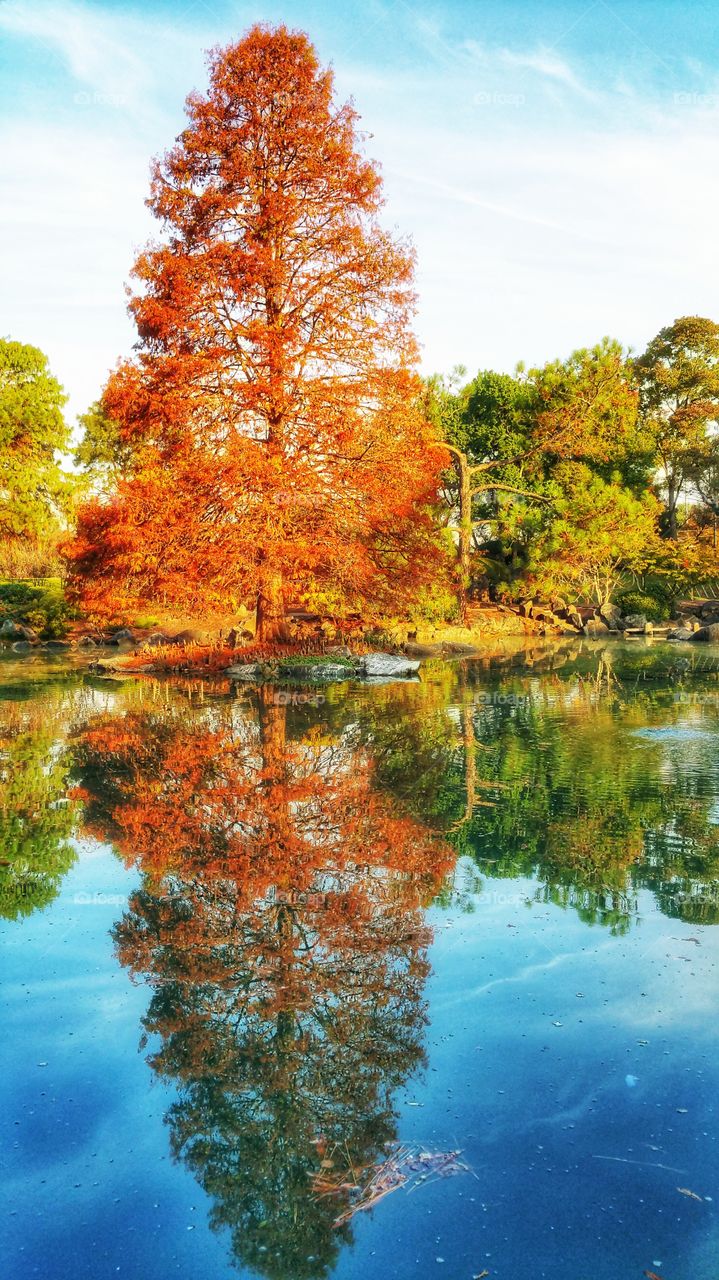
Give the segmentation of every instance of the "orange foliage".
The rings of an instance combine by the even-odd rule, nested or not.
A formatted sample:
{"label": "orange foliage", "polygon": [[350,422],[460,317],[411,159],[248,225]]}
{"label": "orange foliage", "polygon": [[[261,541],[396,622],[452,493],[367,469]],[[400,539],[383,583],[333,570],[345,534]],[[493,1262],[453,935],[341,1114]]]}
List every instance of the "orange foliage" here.
{"label": "orange foliage", "polygon": [[229,1229],[237,1262],[272,1278],[291,1275],[299,1280],[327,1274],[343,1240],[351,1240],[350,1189],[328,1199],[315,1196],[316,1179],[330,1162],[327,1151],[341,1150],[358,1171],[381,1161],[397,1135],[391,1096],[423,1062],[424,986],[429,970],[427,947],[432,937],[420,908],[436,894],[455,857],[451,849],[414,819],[378,784],[372,750],[318,723],[291,739],[287,707],[273,703],[271,690],[263,687],[250,705],[208,703],[200,708],[161,706],[92,721],[80,732],[76,754],[90,828],[142,871],[142,880],[114,934],[119,960],[153,991],[143,1027],[154,1038],[149,1062],[159,1075],[176,1082],[176,1098],[167,1114],[173,1154],[186,1163],[212,1200],[211,1224]]}
{"label": "orange foliage", "polygon": [[392,797],[373,787],[374,767],[368,750],[350,749],[325,739],[317,728],[299,742],[286,740],[286,706],[275,703],[273,690],[265,685],[258,690],[259,713],[255,724],[226,710],[220,723],[199,722],[182,708],[161,708],[91,721],[83,731],[79,750],[90,827],[159,885],[168,876],[230,876],[249,902],[260,898],[267,892],[304,891],[320,868],[385,867],[412,880],[421,901],[433,895],[452,862],[452,850],[413,819],[403,814]]}
{"label": "orange foliage", "polygon": [[173,148],[156,166],[148,204],[167,232],[166,242],[151,244],[137,260],[131,310],[139,332],[138,357],[115,370],[104,393],[104,406],[133,455],[131,469],[109,502],[93,501],[81,513],[77,538],[68,551],[76,590],[88,610],[107,612],[160,600],[193,610],[247,599],[257,605],[259,639],[281,638],[285,585],[296,599],[317,588],[354,607],[365,598],[397,605],[431,577],[439,562],[429,511],[445,453],[434,445],[418,404],[417,347],[411,330],[413,253],[380,227],[381,180],[376,166],[362,155],[355,111],[334,103],[332,75],[321,68],[305,35],[257,25],[238,43],[210,55],[210,92],[187,99],[188,125]]}

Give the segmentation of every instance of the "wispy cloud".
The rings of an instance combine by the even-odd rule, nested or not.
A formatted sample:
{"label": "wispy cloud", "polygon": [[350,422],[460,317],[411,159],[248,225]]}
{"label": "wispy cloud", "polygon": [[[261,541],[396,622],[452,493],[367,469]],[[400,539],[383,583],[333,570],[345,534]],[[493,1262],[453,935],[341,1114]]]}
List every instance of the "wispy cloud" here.
{"label": "wispy cloud", "polygon": [[[427,369],[487,365],[510,369],[523,356],[533,364],[609,333],[638,348],[675,314],[716,309],[715,212],[719,202],[719,174],[711,162],[719,120],[718,67],[704,48],[677,60],[674,78],[638,41],[625,57],[625,32],[592,60],[578,43],[562,45],[530,22],[513,40],[495,21],[490,40],[452,20],[452,0],[437,18],[402,0],[372,5],[369,24],[316,0],[267,0],[266,14],[295,26],[311,26],[323,59],[333,58],[340,96],[353,94],[370,137],[368,148],[384,164],[389,221],[415,238],[418,247],[419,327]],[[148,0],[145,12],[102,0],[2,0],[0,30],[8,56],[0,153],[5,186],[0,247],[7,331],[46,348],[78,411],[96,394],[108,368],[133,342],[122,289],[135,252],[151,230],[145,205],[150,157],[170,145],[181,124],[184,96],[205,82],[204,49],[238,34],[254,14],[227,4],[170,7]],[[612,31],[613,16],[599,4],[592,11]]]}

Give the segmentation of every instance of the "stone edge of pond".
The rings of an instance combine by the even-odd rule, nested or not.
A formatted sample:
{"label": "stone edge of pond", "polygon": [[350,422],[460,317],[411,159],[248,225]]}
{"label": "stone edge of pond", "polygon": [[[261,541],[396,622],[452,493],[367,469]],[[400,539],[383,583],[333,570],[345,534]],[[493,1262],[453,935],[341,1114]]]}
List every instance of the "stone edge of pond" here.
{"label": "stone edge of pond", "polygon": [[213,671],[206,671],[193,666],[168,672],[150,663],[134,666],[119,665],[111,660],[98,660],[89,664],[86,670],[95,675],[120,675],[167,674],[209,678],[225,678],[238,683],[272,683],[293,681],[324,684],[354,680],[377,682],[384,680],[416,678],[420,667],[420,659],[398,654],[375,652],[339,661],[308,661],[285,659],[233,665]]}

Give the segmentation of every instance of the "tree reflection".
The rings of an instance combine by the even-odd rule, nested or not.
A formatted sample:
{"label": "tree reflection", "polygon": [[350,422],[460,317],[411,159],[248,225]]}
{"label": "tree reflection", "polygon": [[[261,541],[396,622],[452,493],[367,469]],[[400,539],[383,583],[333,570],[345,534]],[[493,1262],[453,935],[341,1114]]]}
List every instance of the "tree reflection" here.
{"label": "tree reflection", "polygon": [[719,922],[719,830],[716,812],[719,775],[706,752],[699,767],[690,767],[691,743],[670,735],[679,718],[677,706],[664,695],[628,689],[600,670],[595,677],[573,680],[517,678],[502,692],[474,689],[473,724],[485,782],[500,787],[498,802],[489,810],[479,809],[454,840],[459,852],[471,854],[484,874],[500,877],[527,877],[537,881],[536,898],[574,909],[589,924],[599,923],[625,933],[637,911],[637,891],[651,888],[662,912],[692,921]]}
{"label": "tree reflection", "polygon": [[83,733],[79,754],[90,823],[142,869],[144,882],[115,931],[118,956],[131,972],[154,987],[144,1031],[157,1038],[150,1059],[155,1072],[178,1083],[178,1098],[168,1113],[173,1153],[187,1164],[213,1200],[212,1226],[230,1229],[235,1260],[275,1278],[326,1275],[353,1229],[335,1220],[351,1203],[351,1191],[319,1199],[311,1182],[331,1157],[358,1171],[382,1158],[396,1135],[393,1094],[423,1063],[424,985],[430,936],[421,915],[451,864],[451,851],[375,784],[375,762],[369,749],[316,725],[294,738],[287,734],[287,710],[261,689],[253,716],[218,707],[191,718],[178,708],[151,710],[96,722]]}
{"label": "tree reflection", "polygon": [[67,795],[70,760],[64,737],[64,701],[45,698],[34,700],[3,701],[0,705],[0,916],[16,920],[48,905],[58,894],[62,880],[75,860],[76,854],[70,840],[75,822],[75,807]]}

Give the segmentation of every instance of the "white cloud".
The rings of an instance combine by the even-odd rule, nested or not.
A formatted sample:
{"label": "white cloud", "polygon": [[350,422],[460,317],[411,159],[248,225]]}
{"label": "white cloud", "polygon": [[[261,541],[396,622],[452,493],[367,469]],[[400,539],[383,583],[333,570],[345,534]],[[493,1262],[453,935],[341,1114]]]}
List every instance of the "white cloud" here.
{"label": "white cloud", "polygon": [[[545,46],[489,49],[454,46],[440,34],[441,58],[422,66],[416,57],[390,67],[334,54],[339,96],[354,94],[373,153],[384,163],[389,219],[418,246],[419,330],[427,369],[491,366],[510,369],[520,357],[534,363],[596,340],[607,331],[638,348],[675,315],[690,312],[716,313],[715,212],[719,204],[719,170],[715,162],[719,98],[676,99],[670,89],[647,93],[627,64],[590,91],[582,68]],[[2,132],[0,161],[6,183],[0,261],[6,296],[2,330],[46,348],[58,375],[72,393],[72,412],[84,410],[117,357],[128,352],[134,336],[125,312],[124,286],[135,252],[152,230],[145,206],[150,157],[170,145],[182,121],[182,103],[188,90],[204,83],[203,48],[232,35],[201,8],[202,29],[74,4],[55,3],[0,4],[0,31],[25,60],[16,80],[31,96],[15,102]],[[115,93],[128,100],[122,105],[93,101],[91,96]],[[518,88],[520,101],[504,101],[502,88]],[[78,90],[91,95],[90,103],[74,103]],[[425,27],[420,38],[430,44],[437,33]],[[478,102],[477,91],[486,84],[491,92]],[[55,59],[55,75],[50,78],[47,57]],[[326,41],[321,56],[334,56]],[[416,21],[403,17],[415,35]]]}

